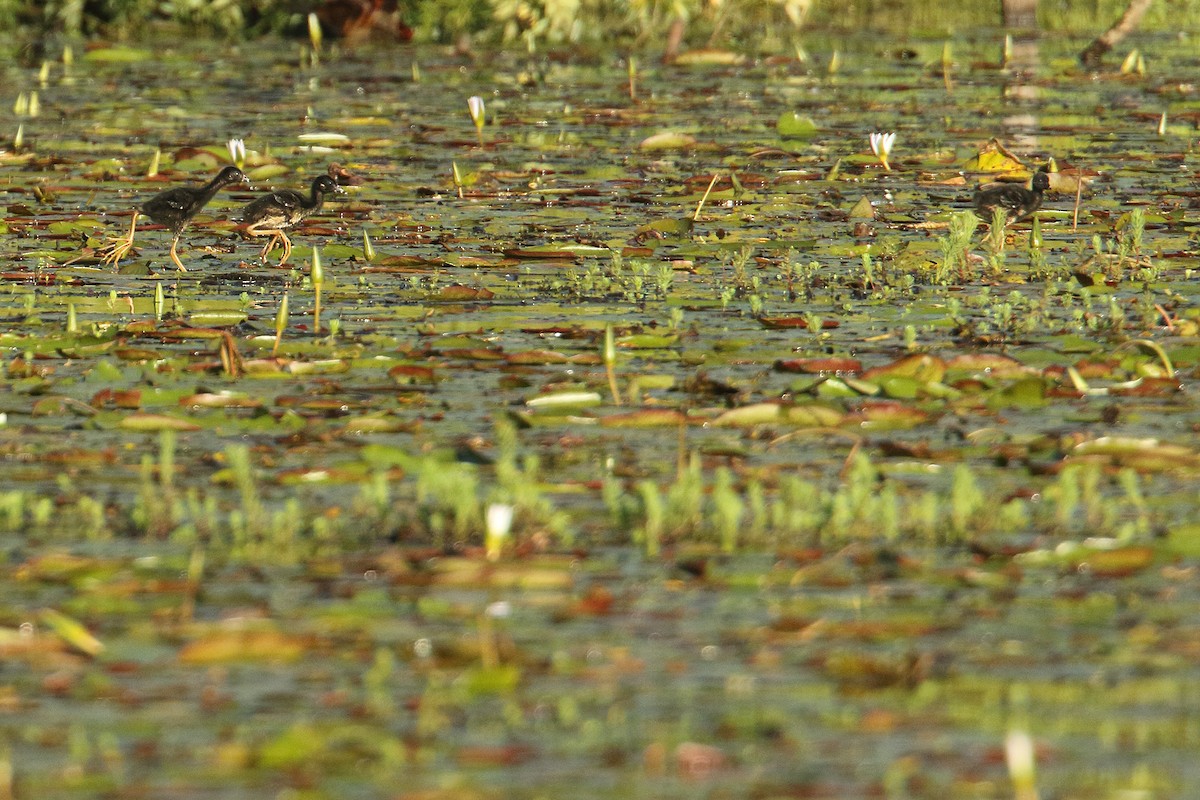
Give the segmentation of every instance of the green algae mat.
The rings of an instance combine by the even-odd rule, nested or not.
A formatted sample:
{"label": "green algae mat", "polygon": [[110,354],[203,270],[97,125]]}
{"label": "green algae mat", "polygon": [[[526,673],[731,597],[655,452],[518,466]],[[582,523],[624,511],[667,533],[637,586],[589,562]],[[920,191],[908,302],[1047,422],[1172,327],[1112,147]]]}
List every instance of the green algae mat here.
{"label": "green algae mat", "polygon": [[[1002,33],[951,41],[815,43],[802,61],[695,52],[676,65],[503,53],[465,63],[436,50],[327,51],[317,60],[289,45],[93,47],[33,67],[3,66],[10,118],[0,158],[0,798],[719,798],[1188,798],[1200,782],[1200,566],[1197,251],[1197,56],[1184,40],[1145,38],[1122,69],[1094,76],[1073,65],[1080,42],[1049,40],[1004,50]],[[168,258],[171,232],[141,221],[133,249],[113,267],[101,258],[139,204],[167,188],[201,184],[234,159],[254,184],[224,189],[183,230],[180,272]],[[346,189],[293,231],[287,264],[230,219],[269,189],[303,189],[326,173]],[[973,187],[995,179],[1024,183],[1044,168],[1052,186],[1035,221],[993,229],[970,212]]]}

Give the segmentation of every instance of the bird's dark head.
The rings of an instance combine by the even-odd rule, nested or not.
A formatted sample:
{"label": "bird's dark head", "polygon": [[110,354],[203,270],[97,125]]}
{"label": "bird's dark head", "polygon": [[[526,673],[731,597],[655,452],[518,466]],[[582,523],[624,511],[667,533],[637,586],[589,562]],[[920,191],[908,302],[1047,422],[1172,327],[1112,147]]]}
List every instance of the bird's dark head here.
{"label": "bird's dark head", "polygon": [[344,191],[333,178],[327,175],[323,175],[314,179],[312,186],[314,192],[318,194],[344,193]]}
{"label": "bird's dark head", "polygon": [[1032,188],[1037,191],[1046,191],[1050,186],[1049,174],[1045,172],[1040,171],[1035,173],[1032,179]]}
{"label": "bird's dark head", "polygon": [[249,179],[238,167],[230,165],[223,168],[217,177],[217,184],[223,186],[238,183],[249,183]]}

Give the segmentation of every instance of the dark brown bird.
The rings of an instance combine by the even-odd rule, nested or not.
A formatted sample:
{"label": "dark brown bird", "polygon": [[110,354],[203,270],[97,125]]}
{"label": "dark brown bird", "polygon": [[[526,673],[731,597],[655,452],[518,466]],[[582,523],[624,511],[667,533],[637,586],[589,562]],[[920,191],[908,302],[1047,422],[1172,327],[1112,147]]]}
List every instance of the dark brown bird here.
{"label": "dark brown bird", "polygon": [[226,166],[212,180],[200,187],[179,187],[162,192],[149,199],[134,211],[129,232],[126,236],[113,239],[110,245],[101,250],[103,263],[117,265],[132,247],[135,229],[139,214],[145,215],[155,222],[166,227],[173,235],[169,256],[181,271],[187,271],[177,255],[177,245],[183,230],[189,221],[208,204],[221,188],[232,184],[248,182],[247,178],[237,166]]}
{"label": "dark brown bird", "polygon": [[246,233],[253,236],[271,236],[260,255],[263,262],[278,240],[284,251],[279,263],[281,267],[291,255],[292,245],[285,231],[293,228],[305,219],[319,211],[323,206],[325,194],[345,192],[328,174],[313,179],[308,197],[294,190],[278,190],[257,198],[247,205],[234,220],[245,224]]}
{"label": "dark brown bird", "polygon": [[989,223],[993,220],[995,210],[1000,209],[1004,212],[1006,225],[1027,219],[1042,206],[1044,193],[1050,186],[1048,173],[1039,171],[1033,175],[1030,188],[1013,184],[995,184],[978,190],[974,197],[974,206],[976,214]]}

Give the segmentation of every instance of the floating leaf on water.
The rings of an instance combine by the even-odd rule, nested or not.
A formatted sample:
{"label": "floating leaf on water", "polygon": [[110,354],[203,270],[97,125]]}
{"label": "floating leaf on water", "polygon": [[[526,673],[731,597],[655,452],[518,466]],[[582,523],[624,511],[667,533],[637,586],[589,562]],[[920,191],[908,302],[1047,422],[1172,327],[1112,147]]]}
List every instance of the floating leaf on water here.
{"label": "floating leaf on water", "polygon": [[420,426],[419,422],[410,421],[383,413],[345,419],[341,432],[349,434],[387,433],[412,432],[418,430]]}
{"label": "floating leaf on water", "polygon": [[1047,382],[1042,376],[1030,376],[1019,380],[1002,388],[1001,390],[990,395],[987,402],[990,408],[1014,407],[1019,408],[1034,408],[1044,406],[1047,401]]}
{"label": "floating leaf on water", "polygon": [[127,416],[120,420],[118,427],[125,430],[144,432],[178,431],[183,432],[200,430],[201,426],[191,421],[167,415],[148,413],[136,413]]}
{"label": "floating leaf on water", "polygon": [[[521,675],[520,669],[515,665],[504,664],[492,667],[481,667],[470,669],[461,677],[468,695],[476,697],[480,696],[511,693],[517,688]],[[517,763],[532,757],[532,748],[517,745],[494,748],[483,748],[495,752],[524,753],[517,761],[509,761],[503,763]],[[478,752],[481,748],[462,747],[460,753],[473,751]]]}
{"label": "floating leaf on water", "polygon": [[916,354],[903,357],[889,364],[869,369],[861,374],[861,379],[878,382],[887,377],[905,377],[910,378],[920,383],[940,382],[944,377],[946,369],[946,363],[939,357],[927,354]]}
{"label": "floating leaf on water", "polygon": [[630,349],[657,349],[670,347],[678,343],[679,338],[678,334],[632,334],[616,338],[616,343],[618,347]]}
{"label": "floating leaf on water", "polygon": [[223,339],[228,335],[226,331],[219,330],[214,328],[192,328],[179,328],[169,329],[159,332],[159,335],[166,339]]}
{"label": "floating leaf on water", "polygon": [[808,358],[779,360],[775,362],[775,369],[780,371],[816,374],[836,374],[841,375],[862,373],[863,367],[862,363],[859,359],[833,357],[835,358]]}
{"label": "floating leaf on water", "polygon": [[990,377],[1012,377],[1033,374],[1035,370],[1008,356],[992,353],[968,353],[955,356],[944,363],[946,372],[963,371],[975,374],[984,374]]}
{"label": "floating leaf on water", "polygon": [[134,63],[151,60],[155,57],[155,53],[148,49],[124,46],[107,46],[87,50],[83,57],[85,61],[111,63]]}
{"label": "floating leaf on water", "polygon": [[256,359],[244,359],[241,365],[245,375],[261,377],[275,375],[284,376],[287,366],[290,362],[284,360],[271,358],[260,358]]}
{"label": "floating leaf on water", "polygon": [[[877,385],[857,380],[856,385],[852,385],[847,381],[835,376],[824,379],[816,382],[815,387],[806,387],[802,390],[811,392],[815,389],[816,396],[825,399],[858,397],[864,394],[873,395],[877,394],[881,391]],[[860,387],[869,387],[869,391],[864,392]],[[794,392],[800,387],[793,387]]]}
{"label": "floating leaf on water", "polygon": [[218,393],[199,393],[180,398],[179,405],[188,407],[205,408],[260,408],[263,404],[261,400],[240,393],[226,392]]}
{"label": "floating leaf on water", "polygon": [[105,225],[97,219],[87,218],[80,218],[73,220],[63,220],[52,222],[47,226],[47,231],[52,234],[64,234],[87,233],[105,228]]}
{"label": "floating leaf on water", "polygon": [[93,415],[96,411],[86,404],[72,398],[64,396],[52,395],[38,398],[33,404],[30,415],[37,416],[59,416],[69,411],[86,416]]}
{"label": "floating leaf on water", "polygon": [[988,144],[981,148],[977,155],[964,164],[964,170],[968,172],[989,173],[1014,173],[1018,175],[1023,174],[1028,177],[1028,170],[1020,160],[996,140],[992,139]]}
{"label": "floating leaf on water", "polygon": [[[340,484],[360,483],[373,477],[376,473],[370,471],[366,463],[345,465],[334,468],[302,468],[281,471],[275,476],[277,482],[281,485]],[[403,478],[403,470],[391,469],[386,472],[387,480],[399,480]]]}
{"label": "floating leaf on water", "polygon": [[532,365],[555,364],[568,363],[568,357],[561,353],[547,350],[529,350],[505,355],[505,361],[511,364]]}
{"label": "floating leaf on water", "polygon": [[881,401],[866,401],[857,406],[852,414],[848,416],[847,422],[857,422],[861,428],[873,431],[907,429],[926,422],[930,419],[930,413],[906,403],[880,400]]}
{"label": "floating leaf on water", "polygon": [[574,261],[577,257],[576,252],[556,245],[546,245],[526,248],[515,248],[503,250],[503,254],[508,258],[521,259],[557,259]]}
{"label": "floating leaf on water", "polygon": [[115,347],[112,352],[115,357],[123,361],[136,362],[158,361],[164,357],[162,353],[145,348],[121,347]]}
{"label": "floating leaf on water", "polygon": [[1200,467],[1200,456],[1186,446],[1166,443],[1153,438],[1101,437],[1096,439],[1079,443],[1071,451],[1071,456],[1088,457],[1103,456],[1115,464],[1132,468],[1140,472],[1158,472],[1174,470],[1194,471]]}
{"label": "floating leaf on water", "polygon": [[928,384],[910,376],[902,375],[888,375],[876,379],[876,383],[883,394],[894,399],[914,399],[921,396],[923,388]]}
{"label": "floating leaf on water", "polygon": [[794,111],[785,111],[778,119],[776,125],[777,131],[782,138],[789,139],[811,138],[817,131],[816,123],[810,117],[802,115]]}
{"label": "floating leaf on water", "polygon": [[815,403],[790,405],[776,402],[765,402],[738,407],[723,413],[707,424],[714,427],[743,426],[770,424],[781,424],[808,427],[830,427],[840,425],[845,416],[842,412],[831,407]]}
{"label": "floating leaf on water", "polygon": [[459,284],[452,284],[441,289],[437,296],[439,300],[459,302],[481,300],[491,300],[494,296],[494,292],[485,288],[471,287]]}
{"label": "floating leaf on water", "polygon": [[176,658],[183,664],[204,665],[251,661],[279,662],[297,660],[308,652],[312,645],[311,638],[291,635],[278,631],[266,629],[256,630],[222,630],[218,629],[206,632],[180,649]]}
{"label": "floating leaf on water", "polygon": [[352,364],[346,359],[324,359],[311,361],[289,361],[285,368],[287,372],[296,375],[331,374],[349,372]]}
{"label": "floating leaf on water", "polygon": [[[1113,396],[1144,397],[1160,397],[1172,395],[1183,391],[1185,387],[1178,379],[1165,377],[1143,377],[1125,386],[1116,386],[1110,387],[1109,394]],[[1153,371],[1153,365],[1140,366],[1138,371]]]}
{"label": "floating leaf on water", "polygon": [[727,50],[708,48],[700,48],[681,53],[674,58],[673,63],[678,65],[699,66],[709,65],[718,66],[726,66],[744,63],[746,57],[742,54]]}
{"label": "floating leaf on water", "polygon": [[449,358],[453,358],[463,360],[486,361],[501,361],[505,359],[505,355],[503,351],[497,348],[488,348],[479,347],[475,348],[451,348],[441,351],[441,355]]}
{"label": "floating leaf on water", "polygon": [[[756,319],[762,327],[769,329],[808,329],[809,318],[805,316],[760,316]],[[824,318],[820,320],[822,330],[840,327],[840,321],[831,319]]]}
{"label": "floating leaf on water", "polygon": [[407,364],[400,364],[389,369],[388,374],[396,383],[404,385],[415,383],[433,383],[435,379],[435,370],[431,367]]}
{"label": "floating leaf on water", "polygon": [[189,315],[188,320],[190,324],[205,327],[232,327],[246,321],[248,313],[240,311],[199,311]]}
{"label": "floating leaf on water", "polygon": [[343,134],[332,132],[313,132],[298,135],[299,141],[307,143],[317,143],[332,144],[349,142],[351,138]]}
{"label": "floating leaf on water", "polygon": [[687,416],[681,412],[671,409],[641,409],[635,411],[620,413],[599,417],[599,423],[602,427],[621,428],[643,428],[676,427],[687,422]]}
{"label": "floating leaf on water", "polygon": [[1097,550],[1089,553],[1077,562],[1077,568],[1084,569],[1096,576],[1110,578],[1122,578],[1139,573],[1154,565],[1156,558],[1155,549],[1145,546],[1129,546],[1112,549]]}
{"label": "floating leaf on water", "polygon": [[646,151],[680,150],[690,149],[696,145],[697,140],[689,134],[677,132],[664,132],[647,137],[639,145],[640,149]]}
{"label": "floating leaf on water", "polygon": [[255,184],[286,175],[291,174],[291,169],[283,164],[272,163],[259,166],[247,171],[246,173],[251,182]]}
{"label": "floating leaf on water", "polygon": [[580,390],[572,390],[539,395],[526,400],[525,405],[530,408],[555,408],[567,406],[575,407],[600,405],[603,401],[601,395],[596,392]]}
{"label": "floating leaf on water", "polygon": [[670,237],[683,237],[691,235],[696,220],[690,217],[682,217],[680,218],[666,218],[657,220],[638,226],[637,235],[654,234]]}

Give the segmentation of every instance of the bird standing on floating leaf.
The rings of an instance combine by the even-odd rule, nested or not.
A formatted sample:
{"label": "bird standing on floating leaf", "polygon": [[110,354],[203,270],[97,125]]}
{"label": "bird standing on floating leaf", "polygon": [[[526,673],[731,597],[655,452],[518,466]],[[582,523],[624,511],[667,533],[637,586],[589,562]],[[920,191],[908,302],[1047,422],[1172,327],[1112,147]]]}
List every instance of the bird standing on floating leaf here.
{"label": "bird standing on floating leaf", "polygon": [[312,181],[309,198],[294,190],[279,190],[258,198],[247,205],[234,220],[245,224],[246,233],[253,236],[271,235],[259,258],[264,261],[278,240],[283,247],[284,251],[279,263],[281,267],[291,255],[292,244],[285,232],[320,210],[326,194],[345,192],[329,175],[322,175]]}
{"label": "bird standing on floating leaf", "polygon": [[136,225],[140,213],[171,231],[173,236],[170,252],[171,259],[181,271],[187,271],[177,255],[177,244],[185,226],[216,194],[223,187],[237,183],[248,183],[248,179],[238,167],[226,166],[212,180],[200,187],[180,187],[165,191],[149,199],[134,211],[129,231],[126,236],[113,238],[100,252],[103,263],[117,265],[132,247]]}
{"label": "bird standing on floating leaf", "polygon": [[1042,205],[1044,193],[1050,186],[1049,175],[1042,170],[1033,175],[1030,188],[1013,184],[996,184],[978,189],[974,197],[974,207],[976,214],[989,223],[993,220],[996,208],[1002,210],[1005,216],[1005,225],[1024,220],[1031,216]]}

